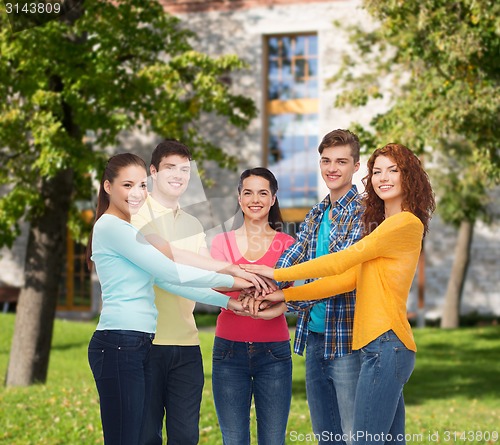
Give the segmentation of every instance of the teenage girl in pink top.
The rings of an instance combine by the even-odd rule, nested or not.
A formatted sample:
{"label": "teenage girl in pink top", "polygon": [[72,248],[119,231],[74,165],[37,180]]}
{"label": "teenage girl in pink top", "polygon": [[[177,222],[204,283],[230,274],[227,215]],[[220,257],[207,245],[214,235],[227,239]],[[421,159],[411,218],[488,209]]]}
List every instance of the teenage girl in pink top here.
{"label": "teenage girl in pink top", "polygon": [[[292,367],[289,332],[284,315],[268,320],[257,319],[246,316],[240,316],[223,308],[217,320],[216,335],[214,342],[212,382],[214,400],[224,445],[239,445],[250,444],[250,408],[253,395],[256,411],[258,444],[285,444],[286,427],[290,408],[292,383]],[[278,189],[277,180],[267,168],[254,168],[243,172],[238,187],[238,199],[244,218],[242,226],[235,230],[217,235],[212,242],[211,253],[213,258],[237,264],[260,264],[274,266],[281,255],[294,241],[292,237],[281,232],[282,219],[276,194]],[[238,299],[238,291],[227,294]]]}

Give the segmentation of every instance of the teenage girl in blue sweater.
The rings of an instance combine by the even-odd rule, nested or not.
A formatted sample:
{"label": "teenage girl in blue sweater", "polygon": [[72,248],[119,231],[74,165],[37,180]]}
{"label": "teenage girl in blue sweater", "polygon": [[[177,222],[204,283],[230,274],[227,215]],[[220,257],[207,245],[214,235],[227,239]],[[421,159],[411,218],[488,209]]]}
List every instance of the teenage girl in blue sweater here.
{"label": "teenage girl in blue sweater", "polygon": [[248,288],[252,284],[241,279],[174,263],[144,239],[142,235],[130,224],[131,213],[138,211],[147,196],[146,167],[142,159],[132,154],[126,153],[113,156],[107,163],[100,185],[95,221],[88,248],[87,257],[89,265],[94,264],[101,285],[102,295],[102,309],[98,325],[89,345],[88,357],[99,395],[105,445],[138,445],[145,406],[148,402],[150,387],[150,371],[148,357],[156,326],[157,311],[154,305],[153,284],[189,299],[233,310],[242,310],[241,303],[215,291],[210,288]]}

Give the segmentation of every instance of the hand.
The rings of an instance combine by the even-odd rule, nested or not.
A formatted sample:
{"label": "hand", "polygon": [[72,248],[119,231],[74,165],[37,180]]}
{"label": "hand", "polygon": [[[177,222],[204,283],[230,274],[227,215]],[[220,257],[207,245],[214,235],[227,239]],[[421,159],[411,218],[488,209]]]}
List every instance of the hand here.
{"label": "hand", "polygon": [[245,311],[244,306],[243,308],[242,302],[233,298],[230,298],[227,307],[227,309],[232,311],[236,313],[245,313],[245,315],[250,315],[248,311]]}
{"label": "hand", "polygon": [[226,268],[227,272],[236,277],[242,278],[252,283],[259,292],[265,294],[270,293],[277,289],[277,287],[274,281],[264,277],[262,277],[254,273],[248,272],[244,270],[237,265],[231,265],[230,267]]}
{"label": "hand", "polygon": [[254,290],[254,286],[252,282],[249,281],[239,277],[234,277],[234,282],[232,290],[233,289],[250,289]]}
{"label": "hand", "polygon": [[260,276],[270,278],[268,279],[273,279],[274,277],[274,269],[268,266],[256,264],[241,264],[238,266],[248,272],[260,275]]}
{"label": "hand", "polygon": [[287,311],[287,305],[283,302],[279,303],[275,303],[267,300],[259,300],[252,297],[247,297],[241,302],[245,311],[243,315],[249,315],[255,319],[261,319],[268,320],[272,319],[281,315]]}
{"label": "hand", "polygon": [[266,300],[260,302],[260,310],[252,317],[260,319],[269,320],[277,317],[281,315],[287,311],[287,307],[284,302],[280,303],[274,304]]}
{"label": "hand", "polygon": [[281,302],[285,301],[285,299],[284,292],[280,289],[279,289],[274,292],[263,297],[258,297],[258,299],[262,300],[264,299],[268,301],[275,302]]}

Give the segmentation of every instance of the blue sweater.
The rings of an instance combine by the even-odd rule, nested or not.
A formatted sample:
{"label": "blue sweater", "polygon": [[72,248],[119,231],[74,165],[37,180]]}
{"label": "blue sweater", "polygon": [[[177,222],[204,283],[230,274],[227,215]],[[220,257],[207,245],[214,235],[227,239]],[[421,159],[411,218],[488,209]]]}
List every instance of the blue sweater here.
{"label": "blue sweater", "polygon": [[155,332],[157,312],[154,302],[155,295],[153,289],[154,284],[174,294],[196,301],[226,308],[230,298],[214,291],[210,287],[232,287],[235,279],[228,275],[207,271],[173,262],[145,240],[138,230],[124,220],[112,215],[103,214],[94,225],[92,244],[92,257],[101,286],[102,294],[102,308],[97,330],[114,329],[132,330],[151,333]]}

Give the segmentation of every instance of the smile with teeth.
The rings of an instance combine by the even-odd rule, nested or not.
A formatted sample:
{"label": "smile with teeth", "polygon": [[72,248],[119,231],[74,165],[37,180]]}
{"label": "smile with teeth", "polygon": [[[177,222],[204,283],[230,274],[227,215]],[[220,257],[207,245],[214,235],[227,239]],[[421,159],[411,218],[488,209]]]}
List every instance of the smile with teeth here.
{"label": "smile with teeth", "polygon": [[383,190],[388,190],[392,188],[394,186],[390,185],[381,185],[383,186],[379,186],[379,189],[385,191]]}
{"label": "smile with teeth", "polygon": [[129,200],[126,202],[130,205],[129,206],[135,207],[138,206],[142,204],[142,201],[136,201]]}
{"label": "smile with teeth", "polygon": [[179,188],[182,187],[182,183],[178,182],[169,182],[169,185],[175,188]]}

